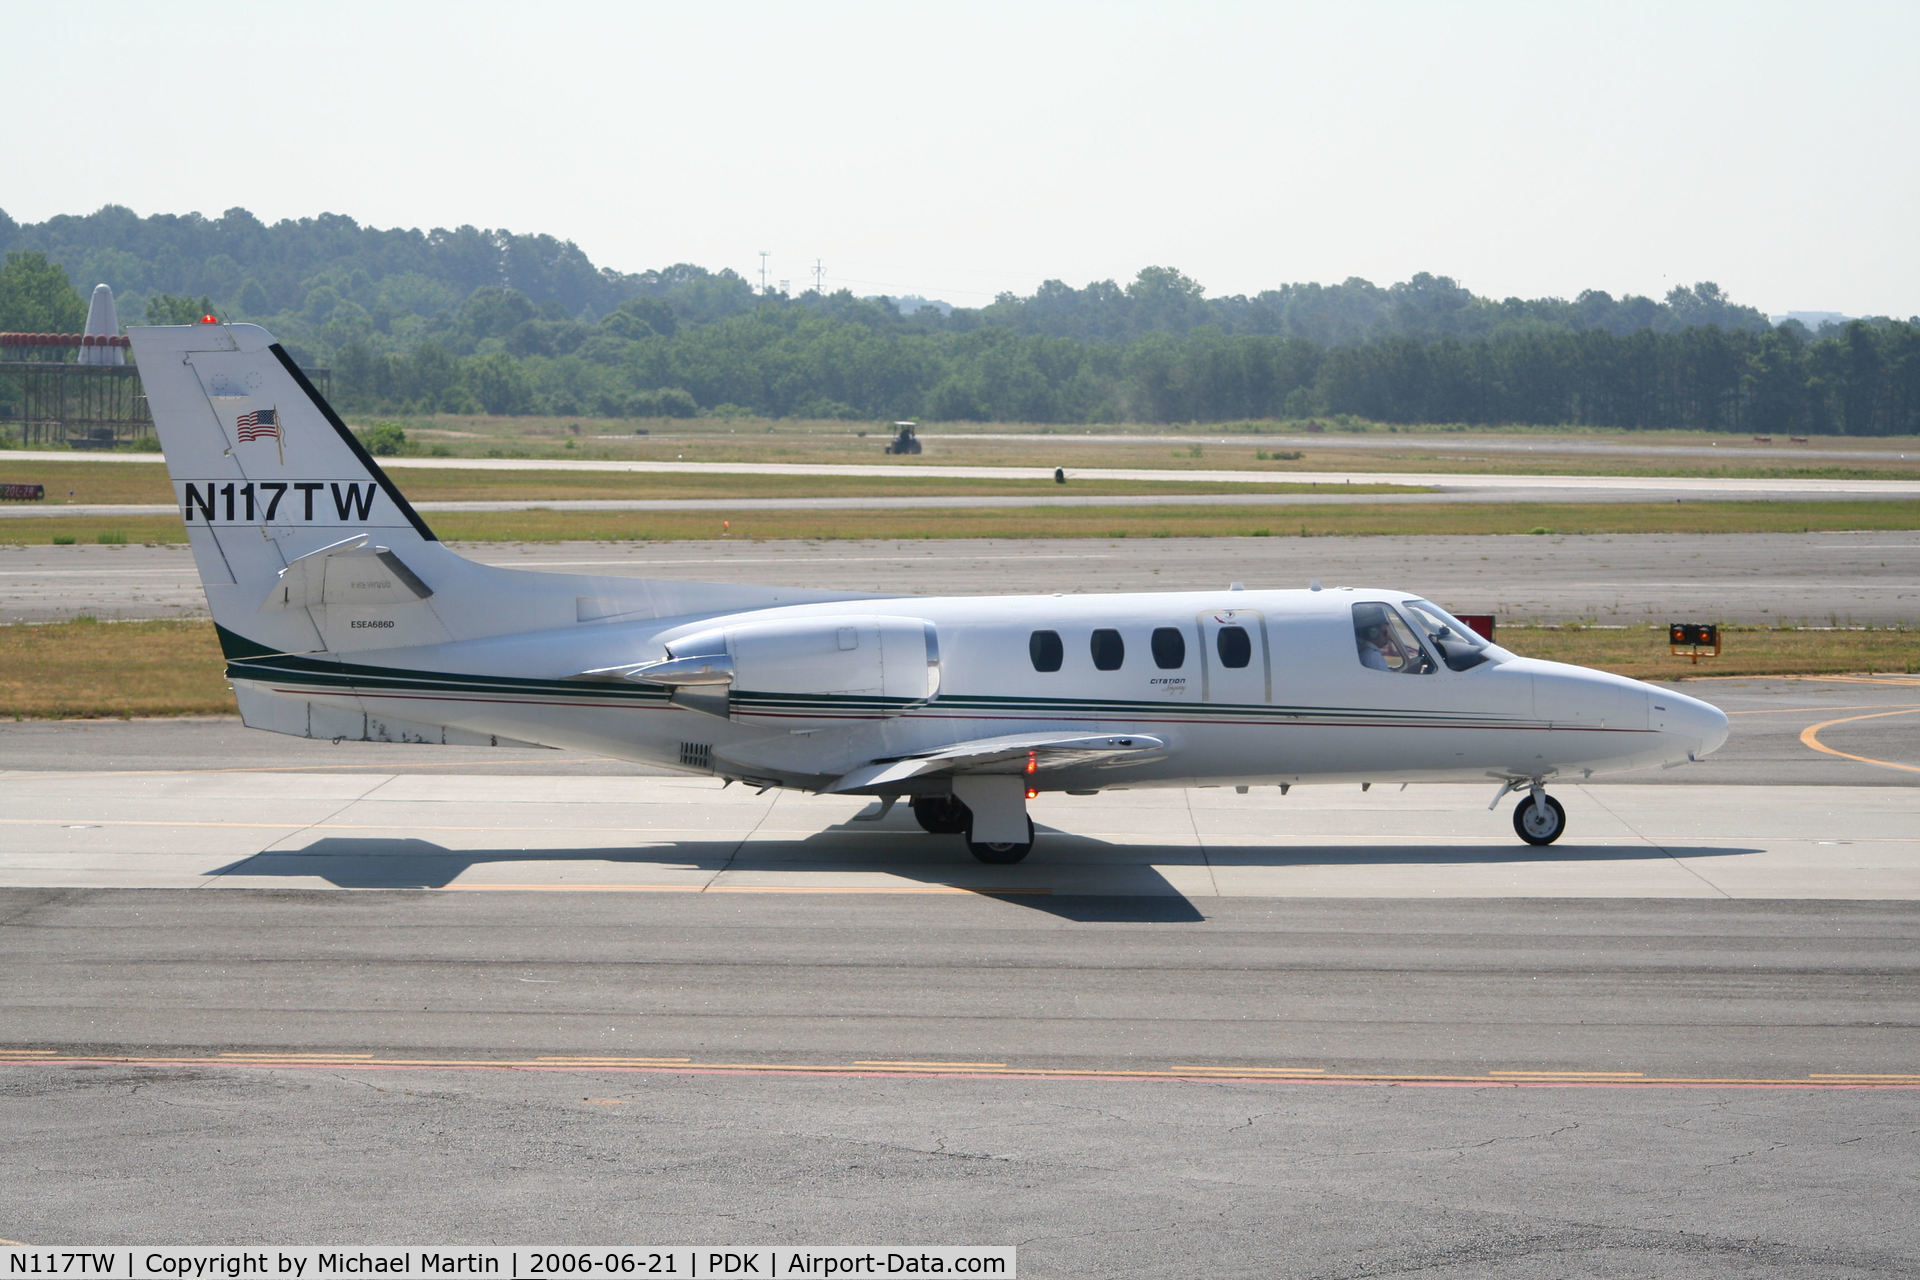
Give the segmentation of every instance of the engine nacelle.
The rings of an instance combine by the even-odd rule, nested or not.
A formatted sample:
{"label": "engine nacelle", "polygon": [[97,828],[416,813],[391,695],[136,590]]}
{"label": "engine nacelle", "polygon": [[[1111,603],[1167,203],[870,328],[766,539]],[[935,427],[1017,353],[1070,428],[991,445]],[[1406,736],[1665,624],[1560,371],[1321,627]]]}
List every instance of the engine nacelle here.
{"label": "engine nacelle", "polygon": [[628,678],[675,687],[675,701],[690,708],[728,716],[832,714],[855,710],[868,714],[891,715],[934,698],[939,688],[939,655],[935,625],[922,619],[884,616],[846,615],[740,625],[693,633],[667,643],[668,659],[630,671]]}

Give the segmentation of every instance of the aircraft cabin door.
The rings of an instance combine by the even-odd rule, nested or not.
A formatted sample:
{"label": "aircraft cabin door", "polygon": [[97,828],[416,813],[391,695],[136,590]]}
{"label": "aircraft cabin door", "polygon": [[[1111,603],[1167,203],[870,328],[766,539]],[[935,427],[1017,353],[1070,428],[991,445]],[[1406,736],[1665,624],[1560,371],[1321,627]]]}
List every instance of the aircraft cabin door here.
{"label": "aircraft cabin door", "polygon": [[1248,609],[1207,612],[1199,616],[1203,697],[1208,702],[1239,704],[1272,704],[1271,660],[1264,616]]}

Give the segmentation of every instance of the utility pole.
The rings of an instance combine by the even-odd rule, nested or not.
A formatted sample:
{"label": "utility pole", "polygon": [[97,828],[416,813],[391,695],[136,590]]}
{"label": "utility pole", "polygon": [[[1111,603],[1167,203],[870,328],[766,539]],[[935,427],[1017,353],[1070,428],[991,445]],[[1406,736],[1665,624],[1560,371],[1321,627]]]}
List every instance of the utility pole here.
{"label": "utility pole", "polygon": [[767,267],[769,255],[769,251],[760,251],[759,255],[761,259],[760,278],[760,291],[763,296],[768,293],[767,276]]}

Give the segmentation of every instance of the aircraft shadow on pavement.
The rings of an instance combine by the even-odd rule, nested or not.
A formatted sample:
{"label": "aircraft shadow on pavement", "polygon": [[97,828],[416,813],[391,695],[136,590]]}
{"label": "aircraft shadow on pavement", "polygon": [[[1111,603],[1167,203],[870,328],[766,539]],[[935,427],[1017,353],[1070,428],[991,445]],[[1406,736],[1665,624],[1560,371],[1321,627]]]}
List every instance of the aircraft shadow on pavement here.
{"label": "aircraft shadow on pavement", "polygon": [[[437,889],[451,886],[473,868],[581,864],[574,874],[466,880],[470,888],[558,890],[596,886],[700,889],[716,873],[799,873],[822,878],[851,873],[884,873],[896,878],[997,899],[1078,922],[1199,922],[1206,917],[1146,859],[1160,850],[1131,850],[1141,861],[1079,863],[1071,891],[1048,883],[1061,868],[1037,852],[1024,865],[988,866],[974,861],[956,837],[929,836],[918,831],[848,830],[837,827],[798,840],[639,841],[622,847],[452,849],[419,838],[323,837],[299,849],[264,851],[207,872],[218,877],[316,879],[346,889]],[[859,884],[792,884],[789,878],[779,887],[860,893]]]}
{"label": "aircraft shadow on pavement", "polygon": [[[1660,847],[1570,844],[1546,849],[1521,845],[1427,846],[1331,845],[1122,846],[1092,837],[1041,830],[1044,841],[1025,863],[1002,867],[977,864],[954,837],[928,836],[916,830],[836,826],[797,840],[640,841],[621,847],[455,849],[412,837],[325,836],[301,848],[258,853],[208,872],[220,877],[318,879],[343,889],[441,889],[459,882],[474,868],[579,864],[571,874],[467,880],[473,888],[585,889],[589,886],[699,888],[716,873],[780,873],[821,878],[818,885],[784,883],[781,887],[861,892],[861,886],[827,883],[834,875],[881,872],[900,879],[994,898],[1076,922],[1199,922],[1206,917],[1154,864],[1252,868],[1425,866],[1658,861],[1673,855]],[[1691,846],[1686,857],[1726,857],[1760,852],[1748,847]]]}

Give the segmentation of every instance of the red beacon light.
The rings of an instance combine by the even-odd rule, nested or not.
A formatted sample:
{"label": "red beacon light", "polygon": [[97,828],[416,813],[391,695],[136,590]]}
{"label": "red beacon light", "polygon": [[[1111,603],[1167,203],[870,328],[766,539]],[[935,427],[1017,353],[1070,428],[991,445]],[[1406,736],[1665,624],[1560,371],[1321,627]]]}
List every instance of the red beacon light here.
{"label": "red beacon light", "polygon": [[205,325],[218,324],[217,316],[210,314],[201,316],[199,323]]}

